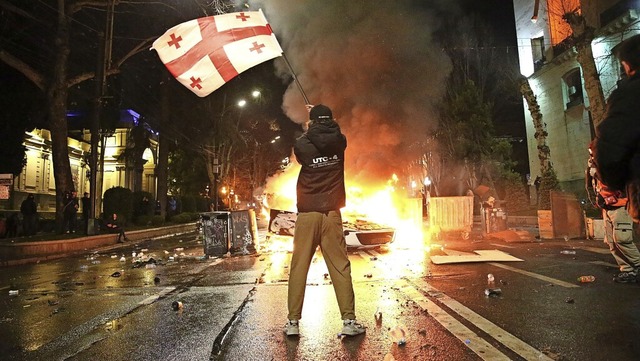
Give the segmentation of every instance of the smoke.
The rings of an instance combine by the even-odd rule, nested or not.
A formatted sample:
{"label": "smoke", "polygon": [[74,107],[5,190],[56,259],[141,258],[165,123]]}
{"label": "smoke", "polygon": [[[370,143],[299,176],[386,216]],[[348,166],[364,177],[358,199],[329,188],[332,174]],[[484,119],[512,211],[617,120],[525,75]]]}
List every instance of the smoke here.
{"label": "smoke", "polygon": [[[386,1],[303,0],[257,0],[249,2],[252,9],[262,8],[281,44],[304,90],[312,104],[322,103],[330,107],[348,140],[346,171],[347,180],[369,184],[385,180],[419,157],[421,149],[420,145],[434,130],[437,118],[434,107],[442,98],[445,80],[451,69],[450,61],[432,34],[438,29],[438,3],[444,4],[448,1],[434,2],[400,0]],[[298,123],[305,123],[308,117],[302,96],[296,84],[292,82],[284,95],[283,108],[288,117]],[[278,60],[276,64],[281,75],[290,77],[290,72],[284,61]]]}

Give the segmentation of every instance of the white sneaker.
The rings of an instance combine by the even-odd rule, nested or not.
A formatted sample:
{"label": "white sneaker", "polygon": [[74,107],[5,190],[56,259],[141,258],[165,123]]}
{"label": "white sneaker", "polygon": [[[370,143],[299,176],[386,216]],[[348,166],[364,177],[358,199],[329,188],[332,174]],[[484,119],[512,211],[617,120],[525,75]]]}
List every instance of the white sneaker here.
{"label": "white sneaker", "polygon": [[361,334],[365,332],[366,328],[355,320],[343,320],[343,327],[341,333],[343,335],[349,336],[353,336]]}
{"label": "white sneaker", "polygon": [[296,320],[290,320],[285,324],[284,329],[284,331],[287,336],[298,336],[299,334],[299,322]]}

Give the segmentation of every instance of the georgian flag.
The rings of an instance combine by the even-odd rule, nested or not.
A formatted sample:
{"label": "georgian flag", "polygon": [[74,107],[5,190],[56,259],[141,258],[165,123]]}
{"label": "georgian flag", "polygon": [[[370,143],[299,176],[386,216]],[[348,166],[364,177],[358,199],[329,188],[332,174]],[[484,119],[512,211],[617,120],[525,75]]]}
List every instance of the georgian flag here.
{"label": "georgian flag", "polygon": [[242,72],[254,66],[282,55],[282,50],[266,19],[261,11],[232,13],[195,19],[178,25],[168,30],[154,42],[151,49],[155,49],[161,60],[176,79],[200,97],[205,97]]}

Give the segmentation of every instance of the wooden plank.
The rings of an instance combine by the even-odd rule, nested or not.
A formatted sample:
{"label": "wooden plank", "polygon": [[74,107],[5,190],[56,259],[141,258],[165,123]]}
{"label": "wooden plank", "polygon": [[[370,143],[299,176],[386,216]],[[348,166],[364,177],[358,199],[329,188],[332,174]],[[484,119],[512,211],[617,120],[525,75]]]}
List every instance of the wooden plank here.
{"label": "wooden plank", "polygon": [[430,257],[432,263],[437,264],[465,263],[474,262],[500,262],[523,261],[522,259],[517,258],[499,250],[475,250],[476,255],[435,255]]}

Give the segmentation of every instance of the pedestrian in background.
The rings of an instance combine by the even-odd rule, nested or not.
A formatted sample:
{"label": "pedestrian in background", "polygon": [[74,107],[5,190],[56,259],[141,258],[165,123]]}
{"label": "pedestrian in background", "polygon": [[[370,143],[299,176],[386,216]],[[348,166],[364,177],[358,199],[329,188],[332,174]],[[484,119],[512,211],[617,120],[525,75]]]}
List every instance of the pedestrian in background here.
{"label": "pedestrian in background", "polygon": [[114,213],[109,219],[106,223],[106,227],[109,232],[114,233],[118,233],[117,243],[123,243],[124,241],[128,241],[128,238],[127,238],[124,230],[121,223],[118,219],[118,217],[116,213]]}
{"label": "pedestrian in background", "polygon": [[33,194],[29,194],[21,204],[20,210],[22,214],[23,218],[23,235],[28,236],[35,235],[37,231],[37,223],[38,219],[37,206]]}
{"label": "pedestrian in background", "polygon": [[[365,333],[365,327],[356,321],[355,308],[355,297],[352,283],[350,262],[348,258],[344,236],[340,209],[345,206],[346,200],[344,178],[344,154],[347,144],[346,138],[342,133],[338,124],[333,118],[332,111],[322,104],[310,107],[310,120],[307,131],[295,141],[294,150],[297,161],[302,165],[297,182],[297,200],[298,216],[295,224],[294,241],[294,249],[291,261],[288,289],[288,321],[283,329],[287,336],[299,336],[299,322],[301,318],[308,271],[314,254],[319,246],[325,260],[335,292],[343,324],[341,333],[349,337]],[[322,312],[317,309],[312,312]]]}
{"label": "pedestrian in background", "polygon": [[619,82],[617,89],[613,91],[608,99],[605,117],[596,129],[596,136],[591,145],[594,169],[593,176],[598,183],[597,189],[599,205],[602,209],[605,228],[605,240],[608,244],[621,272],[614,277],[614,281],[624,283],[636,282],[640,266],[640,252],[633,242],[633,221],[640,222],[640,75],[640,35],[636,35],[620,43],[618,47],[617,56],[624,70],[626,78]]}
{"label": "pedestrian in background", "polygon": [[88,192],[84,192],[82,199],[81,198],[82,205],[83,225],[85,234],[88,234],[88,227],[90,215],[91,206],[91,200]]}
{"label": "pedestrian in background", "polygon": [[64,225],[63,231],[67,233],[75,233],[76,227],[77,218],[76,216],[79,206],[77,195],[77,192],[74,190],[66,193],[64,199],[63,215]]}

